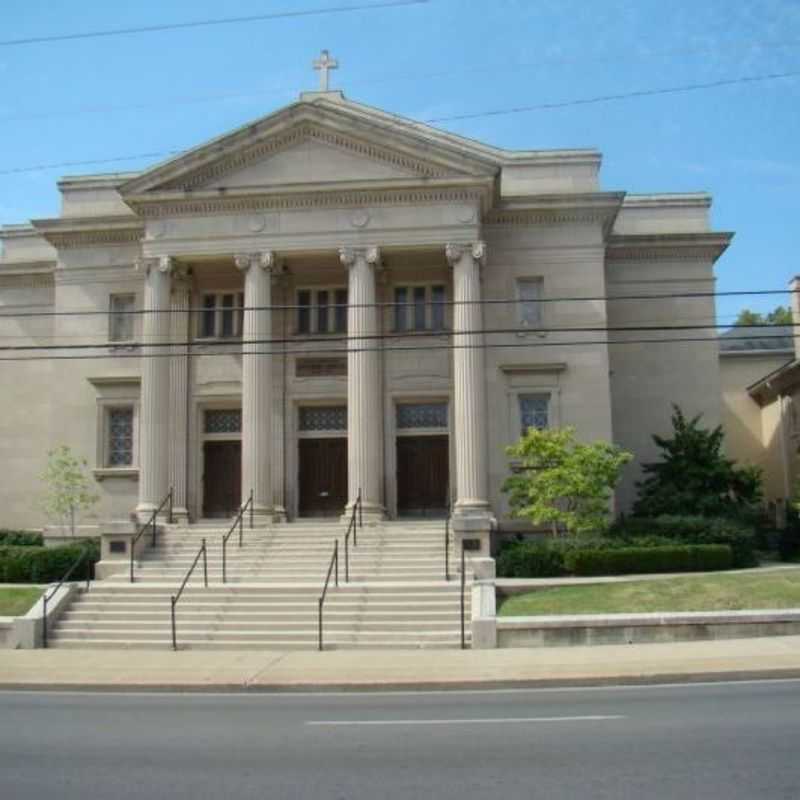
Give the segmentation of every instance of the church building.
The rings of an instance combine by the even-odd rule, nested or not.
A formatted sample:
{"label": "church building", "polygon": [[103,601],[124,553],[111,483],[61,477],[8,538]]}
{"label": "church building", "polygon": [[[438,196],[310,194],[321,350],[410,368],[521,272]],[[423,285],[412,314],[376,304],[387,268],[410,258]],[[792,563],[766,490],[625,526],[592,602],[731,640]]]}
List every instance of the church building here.
{"label": "church building", "polygon": [[[451,513],[455,531],[482,540],[509,513],[501,486],[514,467],[505,451],[528,426],[574,426],[581,440],[611,440],[636,454],[615,497],[617,511],[631,507],[639,464],[655,456],[651,434],[668,432],[672,402],[713,425],[721,421],[718,344],[713,332],[696,332],[683,344],[656,326],[707,324],[715,318],[713,267],[732,236],[710,230],[708,194],[633,195],[599,186],[600,153],[594,150],[507,150],[462,137],[352,101],[327,87],[326,60],[320,91],[302,93],[295,103],[141,172],[62,177],[60,216],[0,228],[0,455],[0,527],[37,527],[46,523],[38,502],[48,451],[63,443],[88,461],[101,500],[83,526],[150,513],[172,489],[176,514],[187,521],[232,516],[251,496],[255,517],[272,522],[345,514],[360,493],[365,521]],[[537,127],[525,121],[532,144]]]}

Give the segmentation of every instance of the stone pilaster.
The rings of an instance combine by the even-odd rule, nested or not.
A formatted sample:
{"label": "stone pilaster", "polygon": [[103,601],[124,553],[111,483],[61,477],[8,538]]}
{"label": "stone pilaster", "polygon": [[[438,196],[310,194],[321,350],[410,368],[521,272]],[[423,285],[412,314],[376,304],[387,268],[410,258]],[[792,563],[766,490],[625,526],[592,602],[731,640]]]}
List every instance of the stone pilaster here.
{"label": "stone pilaster", "polygon": [[137,265],[145,274],[144,303],[141,370],[141,394],[139,420],[139,499],[136,513],[145,517],[158,506],[168,492],[169,460],[170,375],[170,360],[167,348],[156,346],[170,341],[170,277],[174,262],[168,257],[142,259]]}
{"label": "stone pilaster", "polygon": [[348,305],[348,476],[349,498],[346,513],[350,510],[360,489],[364,519],[370,521],[382,519],[385,515],[382,494],[383,486],[382,405],[380,374],[379,331],[375,271],[380,262],[379,248],[341,248],[340,259],[349,272]]}
{"label": "stone pilaster", "polygon": [[170,368],[170,427],[169,450],[169,485],[174,489],[173,512],[176,521],[188,522],[187,475],[189,397],[189,351],[188,342],[190,338],[189,319],[191,280],[185,269],[176,269],[173,273],[170,328],[171,341],[175,343],[171,349]]}
{"label": "stone pilaster", "polygon": [[273,507],[271,468],[272,420],[272,345],[268,343],[252,344],[247,342],[268,340],[272,338],[271,286],[274,254],[268,251],[260,253],[237,255],[235,259],[236,266],[245,273],[244,293],[242,380],[242,504],[246,503],[252,489],[254,515],[263,519],[272,517]]}
{"label": "stone pilaster", "polygon": [[453,527],[457,539],[476,539],[481,541],[481,551],[488,555],[489,535],[493,520],[488,500],[487,421],[485,361],[483,345],[480,267],[485,255],[485,246],[482,241],[469,246],[447,245],[446,256],[453,269],[454,303],[453,318],[454,433],[455,441],[457,498],[453,511]]}

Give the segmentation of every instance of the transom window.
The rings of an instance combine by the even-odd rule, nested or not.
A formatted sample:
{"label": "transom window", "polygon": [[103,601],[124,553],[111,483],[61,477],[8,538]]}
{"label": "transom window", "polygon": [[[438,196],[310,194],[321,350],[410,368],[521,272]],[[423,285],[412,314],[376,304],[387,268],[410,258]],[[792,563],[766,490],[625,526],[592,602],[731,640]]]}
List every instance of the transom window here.
{"label": "transom window", "polygon": [[109,304],[109,341],[117,343],[134,341],[134,320],[135,294],[131,293],[124,294],[111,294]]}
{"label": "transom window", "polygon": [[522,394],[518,395],[521,429],[521,435],[524,436],[530,427],[540,430],[546,429],[549,425],[549,417],[550,395],[543,393],[535,394]]}
{"label": "transom window", "polygon": [[133,465],[134,437],[134,411],[132,405],[123,407],[113,407],[107,409],[107,440],[105,466],[110,468],[119,467],[128,467]]}
{"label": "transom window", "polygon": [[304,406],[299,409],[299,428],[300,432],[311,431],[347,431],[347,411],[346,406]]}
{"label": "transom window", "polygon": [[429,330],[438,331],[445,328],[445,306],[446,294],[444,285],[427,285],[423,286],[397,286],[394,290],[394,330],[399,331],[414,331]]}
{"label": "transom window", "polygon": [[204,416],[204,432],[208,434],[229,433],[241,433],[242,414],[240,409],[210,409],[205,411]]}
{"label": "transom window", "polygon": [[297,304],[296,329],[298,334],[310,334],[345,333],[347,329],[347,317],[348,289],[340,287],[325,287],[327,288],[301,289],[297,291]]}
{"label": "transom window", "polygon": [[448,424],[447,403],[440,403],[431,402],[427,403],[406,403],[398,404],[396,408],[396,420],[398,429],[446,429]]}
{"label": "transom window", "polygon": [[541,300],[542,296],[543,282],[541,278],[522,278],[517,280],[518,310],[518,318],[521,325],[526,326],[533,326],[540,325],[542,321],[542,307]]}
{"label": "transom window", "polygon": [[207,293],[202,296],[202,303],[200,311],[198,337],[203,338],[228,338],[241,337],[243,328],[243,317],[244,295],[239,292],[226,292],[224,293]]}

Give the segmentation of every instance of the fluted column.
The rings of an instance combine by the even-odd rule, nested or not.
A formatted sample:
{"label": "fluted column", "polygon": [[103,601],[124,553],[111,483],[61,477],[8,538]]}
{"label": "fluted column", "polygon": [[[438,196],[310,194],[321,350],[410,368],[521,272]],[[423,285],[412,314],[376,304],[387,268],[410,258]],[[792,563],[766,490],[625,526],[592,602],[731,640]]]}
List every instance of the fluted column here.
{"label": "fluted column", "polygon": [[190,337],[189,328],[189,315],[191,288],[191,280],[186,270],[178,268],[174,271],[172,284],[170,329],[171,341],[175,343],[171,349],[172,355],[170,359],[170,395],[169,484],[174,490],[173,505],[173,514],[179,520],[188,521],[187,476],[189,353],[188,342]]}
{"label": "fluted column", "polygon": [[379,340],[375,337],[379,333],[375,271],[380,262],[379,248],[341,248],[340,253],[341,263],[349,270],[348,297],[348,395],[348,510],[361,490],[363,513],[368,520],[381,519],[385,513],[382,498],[383,477],[382,416],[383,405],[381,396]]}
{"label": "fluted column", "polygon": [[170,392],[170,360],[166,348],[157,346],[170,340],[170,276],[174,262],[168,257],[142,259],[137,265],[145,274],[142,360],[141,358],[141,394],[139,420],[139,500],[136,511],[142,516],[151,513],[168,493]]}
{"label": "fluted column", "polygon": [[487,485],[487,416],[485,362],[483,345],[481,297],[480,266],[485,254],[485,246],[482,241],[469,246],[446,245],[446,257],[453,268],[454,302],[453,323],[454,420],[457,496],[453,517],[490,518]]}
{"label": "fluted column", "polygon": [[254,514],[262,517],[271,517],[273,509],[271,470],[272,414],[272,367],[271,344],[250,344],[246,342],[269,340],[272,336],[271,283],[274,254],[268,251],[260,253],[237,255],[235,259],[236,266],[245,273],[244,294],[242,380],[242,505],[246,502],[252,489]]}

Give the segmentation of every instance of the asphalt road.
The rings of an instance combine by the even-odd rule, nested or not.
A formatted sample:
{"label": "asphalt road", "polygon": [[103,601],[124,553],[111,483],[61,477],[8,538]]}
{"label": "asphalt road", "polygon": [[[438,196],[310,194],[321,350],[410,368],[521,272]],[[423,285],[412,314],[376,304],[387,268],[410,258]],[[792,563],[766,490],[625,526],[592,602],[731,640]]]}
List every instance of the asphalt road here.
{"label": "asphalt road", "polygon": [[4,800],[170,798],[210,799],[347,798],[614,798],[713,798],[759,800],[800,798],[800,680],[631,688],[362,694],[270,695],[0,693],[0,795]]}

